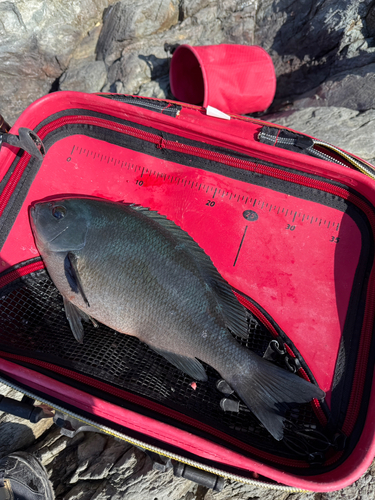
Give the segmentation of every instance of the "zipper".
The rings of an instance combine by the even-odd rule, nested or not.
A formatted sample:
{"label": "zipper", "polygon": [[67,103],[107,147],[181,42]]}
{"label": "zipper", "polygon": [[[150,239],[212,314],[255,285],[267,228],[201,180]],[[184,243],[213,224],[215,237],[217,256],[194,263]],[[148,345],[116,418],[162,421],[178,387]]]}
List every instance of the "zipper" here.
{"label": "zipper", "polygon": [[326,148],[334,152],[339,156],[344,159],[353,167],[360,171],[364,174],[375,180],[375,167],[364,160],[359,161],[352,155],[324,141],[318,140],[305,135],[300,134],[298,138],[286,137],[280,137],[280,131],[283,130],[288,131],[288,129],[283,127],[277,127],[273,125],[272,129],[279,129],[279,134],[275,136],[268,133],[262,129],[258,135],[258,141],[262,138],[266,139],[265,143],[270,145],[281,144],[288,146],[297,146],[299,139],[303,137],[309,140],[312,144],[308,147],[303,146],[303,150],[308,153],[321,159],[338,164],[346,168],[350,168],[350,166],[340,161],[336,158],[314,148],[315,145]]}
{"label": "zipper", "polygon": [[[158,147],[218,162],[225,165],[261,174],[289,182],[330,193],[352,203],[362,210],[368,218],[374,235],[375,233],[375,215],[369,206],[360,198],[346,189],[318,179],[307,177],[302,174],[286,171],[279,168],[261,164],[246,160],[236,158],[229,155],[189,145],[166,139],[156,134],[148,132],[126,125],[101,118],[81,115],[73,115],[60,118],[42,127],[38,132],[39,137],[43,140],[49,133],[60,127],[70,124],[81,124],[97,126],[132,136],[154,144]],[[373,327],[375,310],[375,271],[374,266],[371,271],[367,293],[365,314],[362,327],[361,338],[353,382],[349,406],[343,426],[343,430],[346,435],[350,435],[354,427],[359,411],[359,403],[362,397]],[[25,152],[8,182],[0,199],[0,215],[1,215],[26,167],[30,156]],[[328,147],[342,156],[359,169],[359,162],[339,149],[317,140],[315,144]],[[375,179],[375,175],[370,173],[370,164],[368,164],[368,175]]]}
{"label": "zipper", "polygon": [[27,275],[34,272],[41,270],[45,268],[43,261],[39,260],[40,261],[30,263],[18,268],[11,271],[0,277],[0,289],[14,281],[19,278]]}
{"label": "zipper", "polygon": [[[331,150],[337,154],[342,157],[347,161],[353,166],[364,174],[368,176],[375,181],[375,168],[369,163],[363,160],[359,161],[351,155],[332,145],[331,144],[313,139],[314,145],[322,146],[327,148]],[[335,162],[341,165],[346,166],[342,163],[327,155],[316,150],[312,150],[313,154],[320,153],[326,156]]]}
{"label": "zipper", "polygon": [[43,398],[21,388],[17,385],[6,380],[0,377],[0,382],[8,387],[44,404],[56,411],[64,414],[109,435],[126,442],[134,446],[143,448],[147,450],[163,456],[170,459],[189,465],[196,468],[225,478],[231,480],[254,486],[275,490],[291,493],[298,492],[304,492],[308,491],[284,485],[274,484],[248,479],[238,475],[227,473],[213,467],[207,466],[173,453],[167,452],[162,449],[126,435],[126,434],[115,431],[103,425],[98,424],[93,421],[68,410],[61,406],[50,403],[47,399]]}

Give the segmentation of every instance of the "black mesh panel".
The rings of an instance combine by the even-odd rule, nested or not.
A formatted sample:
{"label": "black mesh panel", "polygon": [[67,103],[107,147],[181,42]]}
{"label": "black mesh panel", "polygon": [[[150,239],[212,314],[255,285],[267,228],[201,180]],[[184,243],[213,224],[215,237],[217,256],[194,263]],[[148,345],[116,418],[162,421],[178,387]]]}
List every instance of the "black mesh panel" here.
{"label": "black mesh panel", "polygon": [[[196,391],[191,387],[192,379],[170,364],[137,339],[114,331],[102,324],[97,329],[90,323],[84,323],[85,335],[83,346],[75,340],[65,317],[62,298],[45,271],[43,271],[29,275],[0,291],[0,350],[51,363],[94,378],[157,402],[210,425],[244,442],[286,457],[296,458],[296,453],[290,450],[290,439],[299,445],[301,437],[296,435],[296,429],[314,429],[319,426],[310,405],[301,405],[288,412],[284,442],[276,442],[252,414],[242,402],[239,413],[225,412],[220,408],[220,400],[225,396],[215,386],[220,377],[216,371],[206,365],[209,380],[206,384],[198,381]],[[269,332],[248,312],[249,340],[241,342],[256,353],[263,354],[272,338]],[[301,454],[306,456],[307,449]],[[238,399],[232,394],[231,399]]]}

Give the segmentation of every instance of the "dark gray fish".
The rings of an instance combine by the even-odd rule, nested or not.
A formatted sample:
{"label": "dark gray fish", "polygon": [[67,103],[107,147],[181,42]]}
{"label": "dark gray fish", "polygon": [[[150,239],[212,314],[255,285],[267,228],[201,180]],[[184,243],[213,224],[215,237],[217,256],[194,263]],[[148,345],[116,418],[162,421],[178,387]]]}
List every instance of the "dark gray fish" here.
{"label": "dark gray fish", "polygon": [[276,366],[241,346],[233,337],[228,330],[243,338],[247,338],[247,326],[245,312],[226,281],[220,275],[207,255],[189,235],[172,222],[155,212],[139,206],[128,205],[90,198],[59,199],[35,204],[30,210],[31,222],[37,246],[53,281],[63,296],[66,314],[74,335],[79,342],[83,341],[82,319],[93,318],[120,332],[137,337],[178,368],[196,380],[205,381],[207,377],[202,361],[215,368],[274,437],[279,441],[283,435],[283,414],[289,403],[303,403],[324,397],[324,391],[299,377]]}

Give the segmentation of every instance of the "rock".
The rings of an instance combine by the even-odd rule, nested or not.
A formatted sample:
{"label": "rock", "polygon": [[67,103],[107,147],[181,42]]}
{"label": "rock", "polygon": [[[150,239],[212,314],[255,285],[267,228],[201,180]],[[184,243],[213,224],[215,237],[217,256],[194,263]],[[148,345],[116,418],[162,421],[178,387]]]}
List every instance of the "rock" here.
{"label": "rock", "polygon": [[318,87],[296,99],[293,104],[293,108],[299,109],[307,107],[315,106],[336,106],[343,107],[355,110],[364,111],[375,108],[375,62],[363,67],[355,69],[349,72],[344,72],[327,79]]}
{"label": "rock", "polygon": [[61,435],[59,427],[54,425],[50,428],[50,432],[40,441],[33,443],[33,445],[28,448],[28,452],[34,454],[42,463],[47,469],[53,460],[59,456],[69,447],[74,447],[80,444],[84,440],[85,436],[83,433],[78,434],[73,438],[68,438],[67,436]]}
{"label": "rock", "polygon": [[101,91],[107,81],[107,70],[103,61],[97,61],[95,53],[96,47],[102,26],[101,22],[96,24],[98,25],[92,30],[88,34],[80,43],[72,55],[68,68],[59,79],[59,90],[69,90],[92,93]]}
{"label": "rock", "polygon": [[[352,92],[351,81],[344,82],[344,73],[350,74],[354,71],[360,79],[367,74],[365,67],[375,61],[374,32],[374,6],[372,0],[342,0],[338,2],[334,0],[306,0],[296,3],[292,0],[264,0],[260,3],[257,15],[255,42],[266,49],[273,58],[278,79],[277,84],[276,103],[294,100],[299,96],[318,87],[327,80],[339,75],[348,96]],[[358,95],[351,105],[356,107],[356,102],[366,101],[366,97],[361,96],[363,90],[367,94],[365,84],[360,84],[357,90]]]}
{"label": "rock", "polygon": [[101,19],[104,8],[111,4],[115,0],[70,0],[66,2],[59,0],[30,0],[26,2],[22,0],[0,2],[0,35],[1,39],[0,50],[0,83],[1,93],[0,112],[12,124],[22,111],[33,101],[49,92],[54,83],[66,69],[73,52],[79,43],[96,24]]}
{"label": "rock", "polygon": [[[257,4],[256,0],[241,2],[234,0],[196,0],[192,2],[175,0],[140,0],[136,3],[126,0],[115,3],[115,0],[71,0],[68,7],[60,0],[53,0],[47,4],[45,0],[31,0],[26,7],[22,0],[0,3],[2,17],[4,37],[0,49],[0,84],[2,88],[2,99],[0,111],[11,124],[32,101],[52,90],[70,90],[88,92],[106,91],[135,94],[164,98],[171,97],[168,82],[169,62],[171,55],[169,48],[184,43],[199,45],[226,43],[254,43],[255,16]],[[55,29],[57,18],[62,20],[59,31]]]}
{"label": "rock", "polygon": [[143,38],[167,30],[178,22],[179,12],[178,0],[139,0],[135,3],[129,0],[122,0],[107,10],[104,15],[104,23],[101,35],[99,39],[97,50],[99,59],[103,59],[108,66],[119,58],[122,50],[131,40]]}
{"label": "rock", "polygon": [[328,142],[375,164],[375,156],[373,144],[375,143],[375,110],[371,109],[362,113],[354,110],[341,107],[323,107],[321,108],[310,108],[299,110],[292,110],[265,116],[264,119],[282,125],[293,128],[294,130],[311,135],[318,139]]}
{"label": "rock", "polygon": [[[79,479],[88,480],[95,480],[102,479],[108,476],[109,472],[113,470],[117,472],[119,467],[117,463],[120,457],[124,457],[126,453],[131,447],[127,442],[119,441],[113,439],[109,439],[106,443],[106,447],[100,456],[100,461],[97,460],[95,456],[90,459],[90,466],[83,472],[79,474]],[[96,435],[93,442],[97,442]]]}

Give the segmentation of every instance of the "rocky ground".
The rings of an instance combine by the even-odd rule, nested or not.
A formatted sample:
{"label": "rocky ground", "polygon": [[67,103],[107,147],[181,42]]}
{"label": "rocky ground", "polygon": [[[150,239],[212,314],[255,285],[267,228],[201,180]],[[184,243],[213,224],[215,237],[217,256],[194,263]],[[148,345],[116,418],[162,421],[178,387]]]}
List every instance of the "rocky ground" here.
{"label": "rocky ground", "polygon": [[[11,124],[33,100],[51,91],[74,90],[87,92],[108,91],[158,97],[171,97],[168,75],[170,56],[176,44],[202,45],[223,43],[258,44],[264,47],[273,58],[278,79],[276,98],[264,118],[335,144],[374,163],[375,112],[375,2],[371,0],[215,0],[101,0],[0,0],[0,112]],[[222,492],[215,492],[184,479],[173,477],[172,470],[162,473],[153,469],[151,459],[141,451],[109,436],[84,431],[70,439],[48,418],[35,425],[0,413],[0,457],[16,449],[29,450],[37,455],[47,468],[59,499],[200,500],[224,499],[303,500],[373,499],[375,495],[374,465],[353,485],[339,492],[325,493],[291,493],[274,491],[227,481]],[[0,385],[0,394],[20,399],[21,395]]]}

